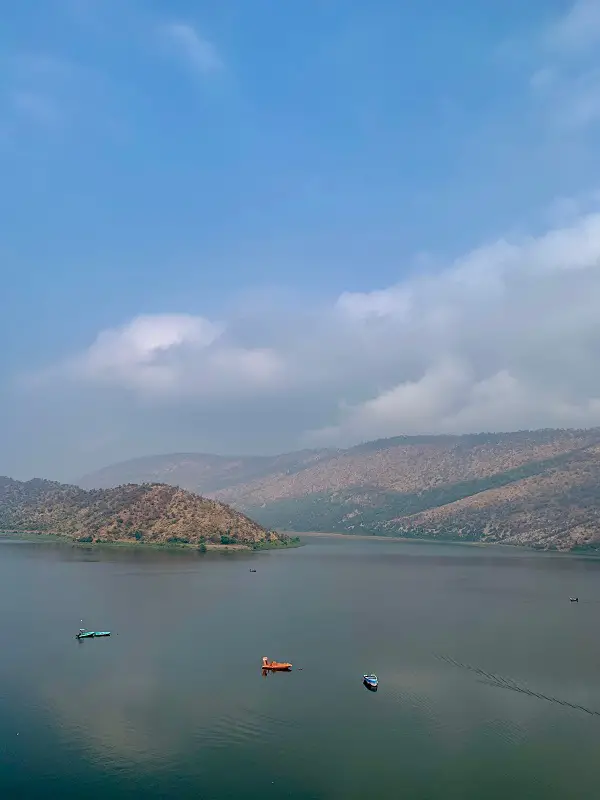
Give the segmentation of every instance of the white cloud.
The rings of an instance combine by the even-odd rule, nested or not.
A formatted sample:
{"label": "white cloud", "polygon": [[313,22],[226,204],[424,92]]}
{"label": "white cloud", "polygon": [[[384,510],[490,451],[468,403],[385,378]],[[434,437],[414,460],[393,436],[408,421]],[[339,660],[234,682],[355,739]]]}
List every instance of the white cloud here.
{"label": "white cloud", "polygon": [[541,103],[556,129],[567,134],[585,129],[600,119],[600,60],[588,69],[564,69],[545,67],[534,73],[531,79],[531,85],[537,102]]}
{"label": "white cloud", "polygon": [[215,45],[203,36],[190,23],[172,23],[162,26],[161,31],[167,38],[179,56],[195,71],[201,74],[208,74],[222,69],[223,63]]}
{"label": "white cloud", "polygon": [[[66,436],[73,436],[73,409],[94,409],[82,424],[97,441],[116,428],[149,452],[183,447],[235,451],[288,449],[305,443],[349,444],[364,439],[403,433],[444,432],[600,424],[600,213],[600,194],[591,192],[574,200],[568,196],[574,184],[582,185],[570,160],[557,158],[551,163],[570,177],[558,187],[563,194],[548,209],[546,231],[540,235],[499,238],[450,262],[420,260],[398,266],[399,282],[360,293],[349,287],[320,307],[279,309],[276,301],[256,295],[247,305],[237,304],[224,322],[206,318],[199,298],[190,297],[189,314],[154,314],[124,320],[122,326],[105,330],[86,348],[29,380],[30,393],[64,408]],[[528,40],[521,79],[531,105],[523,109],[524,124],[537,147],[569,141],[547,151],[559,155],[581,152],[570,144],[590,131],[600,118],[600,52],[593,45],[599,41],[594,15],[600,3],[586,0]],[[175,23],[159,30],[172,55],[203,76],[224,67],[217,49],[189,24]],[[44,58],[20,62],[15,85],[32,92],[70,86],[69,70]],[[124,445],[117,457],[135,454],[134,444]],[[544,183],[533,167],[531,183]]]}
{"label": "white cloud", "polygon": [[[362,402],[340,404],[337,424],[309,433],[309,442],[343,443],[399,433],[457,432],[551,426],[600,424],[600,276],[600,213],[584,216],[568,227],[552,230],[539,237],[511,243],[503,241],[474,251],[434,276],[417,277],[383,292],[345,294],[340,305],[364,329],[374,308],[378,315],[377,337],[382,350],[387,349],[390,360],[384,369],[386,386]],[[406,350],[418,358],[419,367],[401,369]],[[392,378],[394,353],[398,361],[397,381]]]}
{"label": "white cloud", "polygon": [[201,317],[187,314],[140,315],[121,327],[100,332],[93,343],[83,352],[48,370],[38,376],[42,381],[66,379],[78,384],[99,385],[128,390],[148,398],[175,399],[188,395],[197,397],[218,396],[234,388],[241,393],[270,385],[279,376],[280,364],[274,352],[268,348],[246,348],[229,344],[223,337],[225,330],[224,326]]}
{"label": "white cloud", "polygon": [[178,384],[179,376],[176,364],[165,361],[164,356],[172,355],[186,345],[194,349],[204,349],[216,339],[220,332],[217,326],[201,318],[185,315],[140,316],[121,328],[101,332],[96,340],[84,354],[67,363],[67,370],[75,377],[90,381],[123,384],[148,391],[165,391]]}
{"label": "white cloud", "polygon": [[573,53],[580,54],[600,42],[600,0],[579,0],[573,3],[566,13],[554,21],[543,33],[543,42],[548,49],[555,50],[565,53]]}
{"label": "white cloud", "polygon": [[343,444],[401,433],[454,432],[600,424],[600,213],[588,213],[567,226],[550,229],[540,236],[498,241],[475,250],[436,271],[414,273],[394,286],[369,292],[345,292],[329,306],[310,313],[253,306],[254,318],[245,314],[221,324],[187,314],[141,316],[119,328],[101,332],[88,349],[44,374],[45,392],[52,380],[64,386],[100,386],[130,393],[132,404],[160,399],[162,407],[198,409],[217,440],[229,430],[234,416],[243,413],[244,424],[272,447],[271,430],[287,437],[280,447],[302,444]]}
{"label": "white cloud", "polygon": [[410,292],[404,287],[400,286],[390,289],[373,291],[367,294],[359,294],[345,291],[339,298],[336,305],[339,310],[351,317],[361,320],[371,317],[376,318],[383,318],[392,313],[398,314],[401,310],[408,314],[410,306]]}
{"label": "white cloud", "polygon": [[558,130],[568,134],[585,129],[600,119],[600,52],[597,46],[600,42],[600,0],[576,0],[563,15],[556,18],[542,31],[538,41],[531,44],[531,48],[539,62],[529,80],[534,100],[539,103]]}

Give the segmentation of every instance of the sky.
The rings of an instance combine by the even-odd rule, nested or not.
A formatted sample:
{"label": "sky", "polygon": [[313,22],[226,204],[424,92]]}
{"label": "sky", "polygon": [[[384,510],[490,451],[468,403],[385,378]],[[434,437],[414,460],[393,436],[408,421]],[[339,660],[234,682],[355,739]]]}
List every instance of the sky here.
{"label": "sky", "polygon": [[599,425],[600,410],[600,0],[506,0],[486,3],[473,0],[288,0],[55,0],[42,4],[24,0],[6,6],[0,35],[0,474],[73,480],[85,472],[127,458],[164,452],[273,453],[308,447],[343,447],[378,437],[406,434]]}

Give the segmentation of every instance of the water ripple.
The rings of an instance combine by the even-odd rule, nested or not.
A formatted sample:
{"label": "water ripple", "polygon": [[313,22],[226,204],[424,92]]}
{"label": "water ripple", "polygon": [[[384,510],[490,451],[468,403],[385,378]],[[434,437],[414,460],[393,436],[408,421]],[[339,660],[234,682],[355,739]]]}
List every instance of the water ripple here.
{"label": "water ripple", "polygon": [[438,659],[455,666],[467,670],[484,678],[483,683],[498,688],[506,689],[514,692],[522,694],[585,713],[592,716],[600,717],[600,712],[556,697],[547,695],[533,690],[524,685],[518,683],[513,679],[508,677],[485,671],[475,666],[460,662],[448,656],[440,655]]}
{"label": "water ripple", "polygon": [[277,718],[245,708],[241,708],[233,714],[224,714],[209,728],[204,733],[210,742],[210,746],[218,748],[240,745],[259,740],[263,742],[271,741],[281,736],[281,728],[290,728],[295,727],[293,722]]}

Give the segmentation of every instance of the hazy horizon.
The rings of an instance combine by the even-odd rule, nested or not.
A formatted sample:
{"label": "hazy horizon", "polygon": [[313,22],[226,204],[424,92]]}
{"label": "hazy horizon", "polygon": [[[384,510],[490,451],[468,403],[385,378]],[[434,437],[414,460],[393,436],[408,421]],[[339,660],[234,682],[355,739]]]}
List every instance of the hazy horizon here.
{"label": "hazy horizon", "polygon": [[160,11],[154,3],[106,0],[60,0],[39,10],[33,25],[25,7],[11,5],[0,35],[0,163],[4,191],[0,269],[4,302],[0,323],[0,475],[70,479],[127,458],[170,452],[272,454],[310,447],[341,447],[392,435],[600,425],[600,164],[596,156],[600,128],[600,0],[552,0],[454,8],[438,0],[408,7],[386,1],[281,5],[268,0],[222,4],[176,0]]}

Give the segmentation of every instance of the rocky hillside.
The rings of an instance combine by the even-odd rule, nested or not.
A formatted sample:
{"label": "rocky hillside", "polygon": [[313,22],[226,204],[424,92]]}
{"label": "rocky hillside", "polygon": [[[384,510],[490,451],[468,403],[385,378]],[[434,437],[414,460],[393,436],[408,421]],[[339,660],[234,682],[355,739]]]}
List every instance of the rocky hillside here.
{"label": "rocky hillside", "polygon": [[0,531],[62,535],[81,542],[115,542],[205,545],[236,545],[256,548],[267,545],[289,544],[289,537],[267,530],[241,513],[220,502],[165,484],[123,485],[115,488],[86,491],[78,487],[36,479],[24,483],[0,476]]}
{"label": "rocky hillside", "polygon": [[549,430],[455,436],[398,437],[370,442],[345,450],[304,451],[277,457],[246,457],[237,459],[192,454],[153,457],[117,465],[85,479],[86,485],[109,484],[126,470],[131,479],[139,480],[142,474],[196,490],[237,507],[267,526],[296,531],[311,530],[413,536],[510,543],[561,549],[600,549],[600,530],[597,525],[600,514],[600,448],[600,429],[582,430]]}

